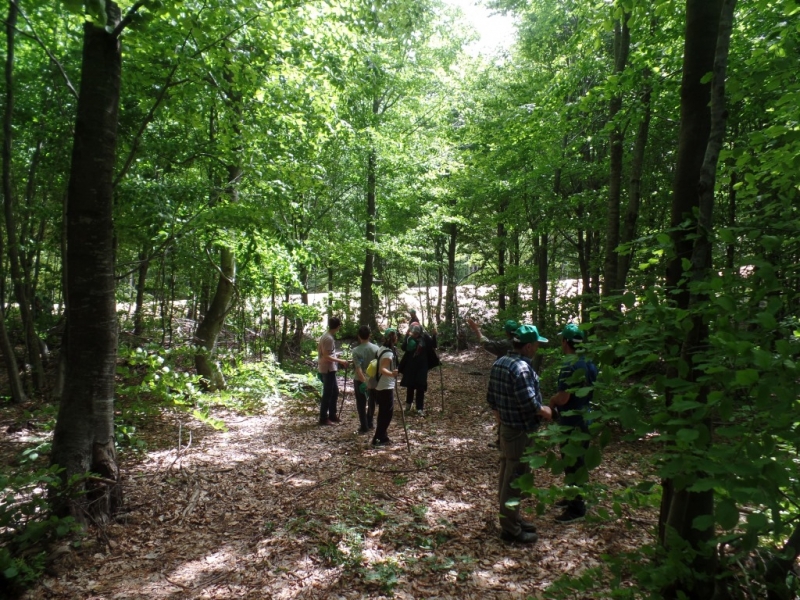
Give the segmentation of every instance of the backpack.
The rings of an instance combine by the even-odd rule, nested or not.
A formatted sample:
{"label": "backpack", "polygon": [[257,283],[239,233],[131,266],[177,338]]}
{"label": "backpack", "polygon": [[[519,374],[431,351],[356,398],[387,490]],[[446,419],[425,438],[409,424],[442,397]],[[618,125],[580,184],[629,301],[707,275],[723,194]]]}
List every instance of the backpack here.
{"label": "backpack", "polygon": [[367,382],[367,389],[375,389],[377,386],[381,376],[378,367],[379,362],[386,353],[386,351],[392,352],[391,348],[378,353],[377,357],[370,362],[365,370],[366,374],[369,378]]}

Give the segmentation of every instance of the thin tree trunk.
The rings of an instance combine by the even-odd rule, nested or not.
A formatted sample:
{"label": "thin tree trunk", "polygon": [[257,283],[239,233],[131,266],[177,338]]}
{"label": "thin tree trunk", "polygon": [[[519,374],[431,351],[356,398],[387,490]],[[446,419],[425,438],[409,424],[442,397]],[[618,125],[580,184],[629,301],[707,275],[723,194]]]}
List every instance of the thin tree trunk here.
{"label": "thin tree trunk", "polygon": [[[366,247],[365,260],[361,278],[360,299],[361,306],[360,313],[360,323],[369,325],[372,331],[378,331],[375,304],[375,297],[373,292],[377,210],[376,205],[376,183],[377,153],[375,148],[371,148],[367,158],[367,187],[366,191],[367,207],[365,239]],[[373,102],[373,113],[378,114],[380,107],[380,100],[376,98]]]}
{"label": "thin tree trunk", "polygon": [[548,255],[548,234],[542,234],[540,238],[537,256],[538,294],[537,305],[537,324],[539,328],[543,328],[546,324],[547,314],[548,278],[548,270],[549,266]]}
{"label": "thin tree trunk", "polygon": [[629,184],[629,198],[619,244],[628,246],[627,252],[619,256],[618,260],[617,285],[620,291],[625,290],[628,272],[634,253],[632,246],[636,231],[636,226],[641,200],[641,186],[646,145],[649,135],[649,129],[651,117],[651,90],[648,85],[642,99],[644,114],[638,128],[631,161],[631,168]]}
{"label": "thin tree trunk", "polygon": [[[623,131],[617,120],[622,107],[622,92],[616,92],[611,98],[609,108],[609,120],[612,126],[610,137],[610,161],[609,194],[607,205],[607,217],[603,296],[607,297],[619,291],[617,279],[618,261],[617,247],[619,246],[620,221],[620,206],[623,166]],[[630,46],[630,32],[628,26],[629,13],[623,12],[622,18],[615,21],[614,30],[614,74],[618,77],[625,70]]]}
{"label": "thin tree trunk", "polygon": [[67,225],[67,356],[65,390],[59,407],[50,460],[64,469],[62,476],[64,480],[90,471],[115,484],[99,483],[88,484],[89,492],[69,508],[79,522],[85,519],[84,506],[93,513],[95,521],[105,522],[121,502],[121,489],[115,451],[114,428],[114,380],[116,371],[117,327],[113,243],[113,174],[115,162],[121,70],[121,54],[119,39],[109,31],[120,21],[119,9],[112,1],[107,0],[108,28],[85,22],[81,75],[68,194]]}
{"label": "thin tree trunk", "polygon": [[44,389],[44,371],[40,349],[40,341],[36,333],[31,307],[31,303],[26,292],[26,282],[23,272],[18,240],[11,176],[12,144],[12,127],[14,106],[13,71],[15,52],[15,36],[18,6],[14,1],[9,4],[9,13],[6,25],[7,43],[7,50],[5,66],[5,76],[6,98],[3,120],[2,169],[2,182],[4,201],[5,224],[8,242],[8,252],[10,273],[25,335],[27,355],[31,365],[34,389],[41,393]]}
{"label": "thin tree trunk", "polygon": [[[221,371],[213,360],[213,354],[217,339],[224,325],[225,318],[230,309],[235,289],[236,270],[235,253],[233,249],[228,247],[221,247],[220,254],[219,275],[215,294],[202,321],[198,326],[195,333],[195,341],[203,350],[195,354],[195,366],[198,373],[202,378],[205,388],[212,391],[225,388],[225,381]],[[233,202],[237,202],[238,194],[235,187],[242,173],[240,168],[236,166],[228,166],[228,187],[227,192]]]}
{"label": "thin tree trunk", "polygon": [[139,252],[139,265],[136,286],[136,294],[134,316],[134,336],[142,336],[144,329],[144,300],[146,285],[146,280],[150,262],[148,259],[148,252],[146,247]]}
{"label": "thin tree trunk", "polygon": [[456,315],[456,285],[455,262],[458,229],[456,223],[449,224],[449,236],[447,254],[447,276],[445,304],[445,322],[448,326],[455,327]]}
{"label": "thin tree trunk", "polygon": [[[736,224],[736,196],[737,172],[731,172],[728,193],[728,226],[733,228]],[[726,250],[726,267],[731,270],[733,270],[735,265],[735,244],[732,243],[727,245]]]}

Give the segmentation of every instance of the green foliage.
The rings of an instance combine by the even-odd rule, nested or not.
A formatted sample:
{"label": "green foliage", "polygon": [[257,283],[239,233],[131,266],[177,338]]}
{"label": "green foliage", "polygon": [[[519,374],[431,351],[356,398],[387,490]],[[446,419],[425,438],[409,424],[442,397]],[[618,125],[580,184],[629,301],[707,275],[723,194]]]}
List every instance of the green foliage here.
{"label": "green foliage", "polygon": [[49,499],[65,496],[72,489],[76,489],[76,480],[64,484],[59,475],[61,469],[56,466],[11,474],[0,473],[0,489],[4,489],[0,504],[0,571],[0,581],[7,589],[20,590],[36,582],[43,572],[49,545],[55,540],[66,537],[80,529],[72,517],[59,517],[51,513]]}

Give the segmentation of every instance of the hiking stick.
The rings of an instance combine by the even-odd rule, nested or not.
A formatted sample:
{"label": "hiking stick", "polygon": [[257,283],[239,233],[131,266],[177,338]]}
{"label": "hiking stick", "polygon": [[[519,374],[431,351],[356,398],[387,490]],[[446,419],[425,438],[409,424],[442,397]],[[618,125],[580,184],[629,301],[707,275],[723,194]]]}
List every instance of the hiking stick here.
{"label": "hiking stick", "polygon": [[342,415],[343,407],[347,393],[347,375],[349,366],[345,366],[344,381],[344,391],[343,393],[338,415]]}
{"label": "hiking stick", "polygon": [[406,442],[409,453],[411,453],[411,449],[405,418],[404,409],[399,397],[399,393],[397,387],[397,383],[395,383],[394,394],[396,402],[400,410],[402,423],[405,435]]}
{"label": "hiking stick", "polygon": [[442,371],[443,369],[443,365],[441,362],[439,366],[440,370],[440,379],[441,401],[441,409],[443,413],[444,411],[444,396],[443,379],[443,375]]}

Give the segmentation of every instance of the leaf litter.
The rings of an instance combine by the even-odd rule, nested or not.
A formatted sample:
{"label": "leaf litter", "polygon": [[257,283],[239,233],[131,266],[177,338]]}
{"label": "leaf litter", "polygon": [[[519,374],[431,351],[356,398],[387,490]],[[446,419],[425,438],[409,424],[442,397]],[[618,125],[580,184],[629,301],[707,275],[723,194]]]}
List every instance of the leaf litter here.
{"label": "leaf litter", "polygon": [[[286,599],[415,598],[468,599],[538,598],[559,577],[603,564],[602,555],[634,550],[651,541],[656,517],[652,508],[637,508],[618,520],[555,524],[556,508],[549,506],[543,516],[527,515],[539,528],[539,541],[532,547],[501,542],[497,520],[497,450],[489,446],[495,436],[492,417],[484,401],[491,356],[478,350],[443,358],[444,410],[438,373],[430,373],[424,418],[406,414],[411,452],[407,451],[398,407],[389,432],[395,444],[378,450],[369,447],[370,435],[357,435],[358,420],[350,384],[338,427],[318,427],[315,400],[288,400],[264,414],[245,416],[227,411],[214,415],[227,423],[227,431],[216,431],[198,422],[183,422],[193,432],[193,443],[175,448],[177,425],[172,417],[155,418],[143,428],[150,447],[164,448],[144,454],[124,453],[121,458],[126,498],[125,512],[94,541],[58,556],[39,585],[24,594],[30,600],[49,598],[133,599],[138,598],[263,598]],[[641,477],[637,465],[647,448],[617,442],[606,448],[602,464],[590,476],[611,488],[627,486]],[[560,478],[540,469],[534,474],[537,486],[560,484]],[[532,511],[532,501],[522,501],[523,510]]]}

